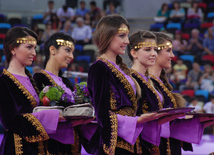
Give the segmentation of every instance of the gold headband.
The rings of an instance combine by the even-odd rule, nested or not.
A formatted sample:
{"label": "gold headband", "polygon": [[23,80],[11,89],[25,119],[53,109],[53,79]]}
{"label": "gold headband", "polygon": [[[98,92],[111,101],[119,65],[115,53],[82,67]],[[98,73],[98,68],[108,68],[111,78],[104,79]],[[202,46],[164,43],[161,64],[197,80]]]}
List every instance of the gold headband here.
{"label": "gold headband", "polygon": [[66,40],[61,39],[57,39],[57,41],[56,39],[57,45],[66,46],[67,46],[73,49],[74,50],[75,49],[74,46],[73,42]]}
{"label": "gold headband", "polygon": [[34,38],[18,38],[16,42],[19,43],[26,43],[33,44],[37,44],[37,40]]}
{"label": "gold headband", "polygon": [[127,28],[118,28],[117,33],[129,33],[129,29]]}
{"label": "gold headband", "polygon": [[134,45],[134,49],[139,49],[145,47],[157,47],[156,42],[142,42],[138,43],[135,47]]}
{"label": "gold headband", "polygon": [[161,50],[167,48],[172,48],[172,43],[168,42],[167,43],[158,45],[158,50]]}

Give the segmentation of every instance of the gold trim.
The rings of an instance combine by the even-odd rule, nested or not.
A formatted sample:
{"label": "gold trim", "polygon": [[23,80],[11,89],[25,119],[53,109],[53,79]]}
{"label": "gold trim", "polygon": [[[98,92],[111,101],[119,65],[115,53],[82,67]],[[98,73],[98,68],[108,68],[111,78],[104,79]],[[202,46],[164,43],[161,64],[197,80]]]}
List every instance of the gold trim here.
{"label": "gold trim", "polygon": [[14,133],[14,138],[15,152],[16,155],[22,155],[23,153],[23,149],[22,151],[23,147],[22,149],[23,145],[22,142],[22,138],[18,135]]}
{"label": "gold trim", "polygon": [[114,155],[115,153],[115,151],[117,143],[117,139],[118,125],[117,115],[114,112],[110,111],[109,110],[109,114],[111,125],[111,135],[110,144],[109,148],[108,146],[105,145],[107,144],[103,144],[103,149],[106,154],[110,155]]}
{"label": "gold trim", "polygon": [[116,105],[115,93],[113,92],[112,87],[111,85],[110,92],[110,105],[112,110],[117,110]]}
{"label": "gold trim", "polygon": [[21,43],[19,44],[26,43],[33,44],[37,44],[37,40],[34,38],[18,38],[16,42],[17,43]]}
{"label": "gold trim", "polygon": [[44,128],[42,125],[35,116],[29,113],[25,113],[27,114],[23,114],[23,117],[27,118],[28,121],[31,122],[34,127],[36,127],[36,130],[41,134],[34,136],[35,135],[31,136],[24,136],[25,140],[28,142],[32,143],[42,141],[49,139],[49,137]]}
{"label": "gold trim", "polygon": [[79,144],[80,146],[79,140],[79,136],[76,128],[73,129],[74,139],[74,144],[71,144],[71,150],[72,154],[78,155],[82,155],[78,152],[80,152],[79,147],[80,147]]}
{"label": "gold trim", "polygon": [[129,29],[127,28],[118,28],[117,33],[129,33]]}
{"label": "gold trim", "polygon": [[53,79],[46,71],[42,70],[41,69],[41,73],[43,73],[50,81],[53,85],[54,86],[59,86],[57,84]]}
{"label": "gold trim", "polygon": [[44,155],[45,153],[44,149],[44,145],[43,142],[38,142],[38,154],[40,155]]}
{"label": "gold trim", "polygon": [[101,61],[102,61],[107,64],[107,65],[115,75],[118,79],[119,77],[120,82],[123,84],[126,91],[130,99],[133,104],[134,111],[137,110],[137,100],[133,89],[131,85],[124,75],[111,63],[107,60],[103,58],[99,57],[97,59]]}
{"label": "gold trim", "polygon": [[66,46],[70,47],[73,51],[75,48],[73,42],[71,41],[66,40],[62,39],[58,39],[56,40],[57,44],[57,45]]}
{"label": "gold trim", "polygon": [[134,145],[132,145],[124,140],[122,139],[119,140],[117,140],[117,144],[116,147],[121,148],[127,150],[132,153],[135,153],[134,150],[135,152]]}
{"label": "gold trim", "polygon": [[156,42],[142,42],[138,43],[135,47],[134,45],[134,49],[139,49],[145,47],[157,47],[157,46]]}
{"label": "gold trim", "polygon": [[168,89],[158,78],[153,75],[150,75],[150,77],[157,81],[162,88],[164,92],[166,92],[167,95],[170,99],[173,104],[174,107],[172,108],[177,108],[177,106],[176,101],[174,97]]}
{"label": "gold trim", "polygon": [[160,153],[159,146],[154,145],[153,144],[151,149],[149,149],[151,153],[151,155],[160,155]]}
{"label": "gold trim", "polygon": [[170,42],[168,42],[164,44],[159,44],[158,46],[158,50],[161,50],[167,48],[172,48],[172,43]]}
{"label": "gold trim", "polygon": [[146,85],[155,95],[158,101],[159,110],[160,109],[164,108],[163,107],[163,105],[159,96],[157,92],[154,88],[154,87],[151,86],[138,72],[132,69],[131,70],[132,74],[136,75],[138,79],[140,79],[142,83]]}
{"label": "gold trim", "polygon": [[171,154],[170,141],[168,137],[167,142],[167,155],[171,155]]}
{"label": "gold trim", "polygon": [[31,103],[31,104],[34,109],[37,105],[36,101],[33,95],[19,82],[14,75],[13,75],[8,71],[5,69],[3,70],[3,74],[8,76],[18,87],[23,93]]}

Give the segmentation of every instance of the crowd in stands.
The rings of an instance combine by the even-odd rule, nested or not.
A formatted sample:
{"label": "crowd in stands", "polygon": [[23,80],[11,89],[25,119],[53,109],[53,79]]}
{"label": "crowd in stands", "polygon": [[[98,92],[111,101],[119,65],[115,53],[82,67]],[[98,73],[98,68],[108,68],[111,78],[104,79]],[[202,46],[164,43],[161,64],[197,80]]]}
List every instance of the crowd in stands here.
{"label": "crowd in stands", "polygon": [[150,26],[150,31],[164,31],[169,33],[173,38],[173,51],[175,56],[172,61],[172,65],[171,69],[167,70],[168,77],[170,81],[174,88],[174,91],[181,93],[188,102],[186,106],[192,106],[196,108],[195,111],[199,112],[214,113],[214,2],[207,0],[200,1],[198,0],[188,0],[184,1],[175,1],[169,4],[163,3],[157,13],[156,17],[153,18],[155,23]]}
{"label": "crowd in stands", "polygon": [[[99,20],[104,16],[111,14],[118,13],[116,6],[120,5],[117,0],[110,0],[104,1],[105,10],[98,8],[95,1],[78,1],[78,7],[72,8],[65,4],[59,8],[56,8],[53,0],[49,0],[47,3],[47,9],[41,14],[33,16],[31,21],[31,25],[27,26],[22,23],[21,20],[17,21],[15,16],[13,22],[9,21],[7,15],[1,14],[0,17],[0,50],[1,66],[0,70],[1,72],[6,65],[3,49],[3,40],[8,29],[14,26],[24,26],[29,27],[37,33],[38,39],[36,51],[37,51],[37,55],[32,66],[28,66],[29,71],[33,74],[40,71],[44,67],[42,66],[44,58],[43,54],[44,46],[45,41],[53,34],[57,32],[62,32],[71,36],[75,41],[75,45],[74,60],[67,69],[68,71],[83,72],[88,72],[89,67],[91,63],[95,60],[94,57],[97,52],[97,48],[93,45],[92,41],[92,37],[94,29]],[[71,77],[73,84],[80,81],[81,76],[76,77]],[[8,27],[3,29],[1,25],[5,25],[5,24],[9,25]],[[89,3],[90,8],[86,8],[86,3]]]}

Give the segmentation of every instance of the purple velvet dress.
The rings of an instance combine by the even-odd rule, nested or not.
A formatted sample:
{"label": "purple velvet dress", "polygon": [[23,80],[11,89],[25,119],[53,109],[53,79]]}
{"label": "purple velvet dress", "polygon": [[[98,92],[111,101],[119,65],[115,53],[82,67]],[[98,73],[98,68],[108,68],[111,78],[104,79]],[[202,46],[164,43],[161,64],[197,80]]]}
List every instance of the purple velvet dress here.
{"label": "purple velvet dress", "polygon": [[[68,154],[70,149],[70,153],[77,154],[81,153],[80,152],[80,141],[77,127],[75,127],[73,128],[70,122],[63,122],[59,123],[56,133],[52,134],[49,134],[50,137],[55,140],[61,143],[59,144],[68,151],[67,152]],[[44,70],[42,70],[41,73],[38,73],[34,74],[33,78],[34,78],[36,85],[40,92],[43,88],[43,86],[51,85],[52,86],[61,86],[65,92],[66,93],[72,96],[73,95],[71,90],[73,89],[71,86],[71,82],[66,78],[59,77],[48,71]]]}
{"label": "purple velvet dress", "polygon": [[[0,118],[3,125],[6,129],[2,143],[0,149],[0,154],[33,154],[31,155],[54,153],[64,152],[64,150],[60,150],[50,137],[49,134],[55,134],[57,130],[58,126],[59,110],[48,110],[45,112],[40,112],[32,114],[32,109],[37,106],[39,101],[38,96],[35,91],[28,77],[24,77],[17,75],[12,74],[5,69],[0,77],[1,102],[0,107]],[[49,145],[51,143],[54,145]]]}
{"label": "purple velvet dress", "polygon": [[134,84],[133,80],[120,69],[118,65],[114,64],[114,63],[103,58],[99,58],[90,68],[88,76],[88,86],[89,92],[92,98],[92,102],[95,108],[96,117],[98,124],[98,128],[91,137],[88,145],[91,146],[90,151],[92,154],[97,150],[101,149],[103,153],[100,154],[113,154],[117,153],[130,154],[141,154],[142,150],[140,144],[140,140],[138,136],[142,130],[144,125],[137,125],[137,116],[136,118],[137,103]]}

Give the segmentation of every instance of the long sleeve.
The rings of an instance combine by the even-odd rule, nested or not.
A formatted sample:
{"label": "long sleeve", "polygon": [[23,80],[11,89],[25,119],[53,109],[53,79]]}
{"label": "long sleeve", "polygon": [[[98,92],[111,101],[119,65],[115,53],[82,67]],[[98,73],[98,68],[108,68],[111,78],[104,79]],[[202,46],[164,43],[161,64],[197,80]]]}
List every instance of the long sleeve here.
{"label": "long sleeve", "polygon": [[142,124],[137,124],[138,117],[123,116],[118,114],[117,113],[118,125],[118,136],[122,138],[128,142],[133,145],[135,144],[137,138],[141,132],[142,132],[143,128],[144,125]]}
{"label": "long sleeve", "polygon": [[96,63],[92,65],[89,71],[88,78],[88,89],[92,99],[92,102],[95,108],[96,117],[99,125],[99,130],[101,137],[103,141],[103,147],[104,151],[108,154],[110,149],[114,151],[112,152],[114,152],[117,140],[117,126],[118,128],[117,121],[117,117],[115,113],[111,111],[110,106],[110,85],[108,79],[110,78],[108,73],[108,69],[106,65],[102,62],[96,62]]}
{"label": "long sleeve", "polygon": [[198,118],[195,118],[191,119],[177,119],[172,122],[170,129],[170,137],[183,141],[190,143],[194,143],[199,144],[199,143],[201,140],[203,133],[204,128],[204,124],[200,122]]}
{"label": "long sleeve", "polygon": [[[4,127],[9,131],[13,132],[26,139],[26,141],[31,142],[36,142],[43,141],[49,139],[49,137],[41,123],[40,123],[36,117],[31,114],[31,106],[29,101],[25,95],[23,93],[10,79],[6,81],[6,78],[1,77],[0,80],[0,95],[1,99],[0,108],[0,119]],[[9,83],[10,81],[11,85]]]}
{"label": "long sleeve", "polygon": [[154,121],[152,121],[144,123],[143,124],[144,127],[142,132],[141,133],[141,138],[146,141],[150,143],[158,146],[160,143],[161,136],[160,138],[161,127],[162,126],[158,125],[158,121],[156,120]]}

